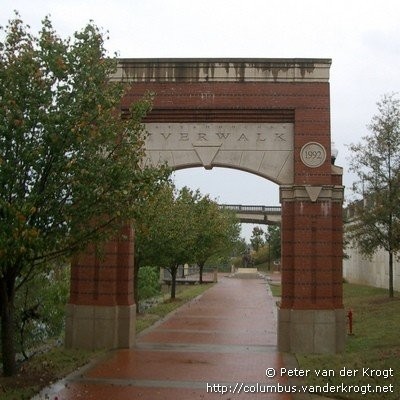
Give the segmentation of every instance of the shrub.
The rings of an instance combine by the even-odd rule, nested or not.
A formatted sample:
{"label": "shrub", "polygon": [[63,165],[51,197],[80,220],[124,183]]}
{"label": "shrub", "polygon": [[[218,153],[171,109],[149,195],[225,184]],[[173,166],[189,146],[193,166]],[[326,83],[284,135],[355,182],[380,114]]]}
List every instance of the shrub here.
{"label": "shrub", "polygon": [[147,299],[159,295],[161,292],[161,288],[159,280],[159,269],[156,267],[148,266],[144,266],[139,269],[138,282],[139,299],[144,300],[142,299]]}
{"label": "shrub", "polygon": [[24,283],[16,293],[15,305],[16,349],[26,359],[30,353],[48,340],[54,338],[58,338],[63,334],[65,322],[65,306],[67,302],[69,293],[70,269],[68,266],[56,266],[48,273],[42,272],[34,275],[32,279]]}
{"label": "shrub", "polygon": [[260,247],[258,251],[254,254],[253,253],[254,262],[255,266],[261,264],[268,263],[269,259],[269,251],[268,246],[262,246],[264,247]]}

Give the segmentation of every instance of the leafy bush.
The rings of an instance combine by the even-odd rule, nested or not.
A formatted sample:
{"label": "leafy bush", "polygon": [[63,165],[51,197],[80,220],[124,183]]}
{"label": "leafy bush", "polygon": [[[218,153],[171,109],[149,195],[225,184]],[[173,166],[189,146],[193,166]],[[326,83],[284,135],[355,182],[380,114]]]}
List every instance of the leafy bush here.
{"label": "leafy bush", "polygon": [[56,266],[48,273],[42,272],[35,275],[32,279],[25,283],[21,287],[16,293],[15,310],[15,321],[17,337],[17,352],[19,352],[26,358],[28,358],[28,353],[51,338],[59,338],[62,334],[64,330],[65,318],[65,306],[68,300],[70,276],[70,268],[66,266]]}
{"label": "leafy bush", "polygon": [[260,265],[258,264],[268,263],[269,259],[269,251],[268,246],[261,246],[255,254],[253,254],[254,262],[255,266]]}
{"label": "leafy bush", "polygon": [[159,269],[156,267],[148,266],[144,266],[139,269],[139,278],[138,283],[139,299],[144,300],[142,299],[147,299],[159,295],[161,292],[161,288],[159,280]]}

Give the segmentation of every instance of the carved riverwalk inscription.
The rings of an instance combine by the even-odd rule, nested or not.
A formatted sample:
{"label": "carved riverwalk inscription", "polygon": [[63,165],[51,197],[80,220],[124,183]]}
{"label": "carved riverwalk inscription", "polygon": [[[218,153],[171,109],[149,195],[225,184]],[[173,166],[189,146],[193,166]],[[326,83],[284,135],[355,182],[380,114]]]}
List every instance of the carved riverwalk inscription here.
{"label": "carved riverwalk inscription", "polygon": [[200,166],[210,169],[215,166],[236,168],[255,173],[278,183],[291,183],[293,178],[293,124],[289,123],[147,123],[146,128],[148,135],[146,142],[147,161],[155,165],[166,162],[173,168],[177,169]]}

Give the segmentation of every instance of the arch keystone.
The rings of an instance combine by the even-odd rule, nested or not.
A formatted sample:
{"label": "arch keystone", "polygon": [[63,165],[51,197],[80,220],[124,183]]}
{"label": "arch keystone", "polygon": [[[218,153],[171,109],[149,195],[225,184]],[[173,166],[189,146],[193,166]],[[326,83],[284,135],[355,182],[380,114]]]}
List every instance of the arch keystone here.
{"label": "arch keystone", "polygon": [[205,169],[212,169],[212,163],[219,150],[221,146],[221,143],[213,143],[215,144],[207,143],[193,143],[193,148],[195,149],[196,153],[199,158]]}

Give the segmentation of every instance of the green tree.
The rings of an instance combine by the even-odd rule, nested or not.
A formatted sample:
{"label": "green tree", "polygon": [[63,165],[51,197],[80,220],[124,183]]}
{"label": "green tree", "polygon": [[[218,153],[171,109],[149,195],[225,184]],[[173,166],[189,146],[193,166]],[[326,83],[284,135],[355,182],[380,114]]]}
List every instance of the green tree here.
{"label": "green tree", "polygon": [[242,267],[243,265],[243,256],[246,252],[248,248],[248,242],[247,244],[245,238],[241,237],[239,237],[235,242],[233,246],[232,253],[231,253],[233,265],[237,268]]}
{"label": "green tree", "polygon": [[253,249],[253,250],[257,252],[260,247],[264,246],[265,243],[264,238],[265,233],[263,229],[257,226],[255,228],[254,226],[252,233],[252,237],[250,238],[250,242]]}
{"label": "green tree", "polygon": [[155,227],[161,223],[162,214],[167,206],[171,205],[174,188],[170,182],[166,182],[163,186],[149,198],[146,204],[142,204],[137,210],[137,215],[133,222],[135,234],[134,259],[134,295],[137,312],[139,312],[139,305],[140,299],[139,282],[141,274],[141,268],[149,265],[161,267],[158,257],[157,241],[159,238],[157,235],[158,231]]}
{"label": "green tree", "polygon": [[150,265],[161,267],[158,257],[157,239],[159,241],[158,230],[156,227],[162,224],[163,213],[167,212],[173,201],[174,187],[170,181],[166,181],[159,189],[158,191],[153,193],[146,203],[137,208],[137,215],[133,222],[135,231],[134,276],[134,295],[137,312],[139,312],[139,303],[142,291],[138,290],[141,284],[139,282],[141,275],[141,268]]}
{"label": "green tree", "polygon": [[270,260],[280,260],[281,256],[281,239],[280,226],[276,225],[268,225],[268,229],[265,235],[266,239],[267,244],[268,242],[269,248],[269,254]]}
{"label": "green tree", "polygon": [[353,185],[353,189],[358,198],[352,205],[355,209],[355,220],[348,225],[347,233],[349,240],[358,245],[362,253],[370,257],[380,248],[388,252],[389,256],[389,280],[388,285],[390,298],[394,296],[393,283],[393,264],[394,258],[400,249],[400,205],[399,201],[400,195],[400,100],[393,94],[383,96],[382,100],[377,103],[378,113],[374,115],[369,126],[369,134],[363,137],[362,142],[348,146],[353,153],[350,162],[350,170],[355,173],[358,179]]}
{"label": "green tree", "polygon": [[136,259],[139,265],[154,265],[165,268],[171,273],[171,298],[174,299],[176,294],[176,277],[179,265],[194,261],[195,232],[194,205],[201,195],[197,192],[193,192],[185,187],[179,191],[171,184],[167,184],[158,194],[152,198],[147,207],[143,209],[135,223],[136,239]]}
{"label": "green tree", "polygon": [[[194,255],[196,240],[196,233],[193,227],[195,225],[194,214],[194,203],[199,200],[200,194],[198,191],[194,192],[184,186],[172,199],[171,207],[169,207],[160,227],[160,232],[162,236],[158,242],[160,265],[165,267],[171,273],[171,299],[174,299],[176,295],[176,277],[179,266],[194,261]],[[164,227],[165,231],[161,231],[162,227]]]}
{"label": "green tree", "polygon": [[194,206],[195,225],[193,227],[196,231],[196,235],[194,253],[194,258],[199,268],[199,279],[200,285],[203,281],[203,268],[208,259],[217,255],[223,256],[227,254],[231,254],[239,237],[240,231],[240,226],[235,214],[228,210],[219,208],[218,204],[207,195],[198,199]]}
{"label": "green tree", "polygon": [[5,36],[0,43],[0,276],[1,334],[3,371],[6,376],[16,372],[14,333],[15,293],[35,275],[47,269],[51,260],[80,251],[90,242],[100,242],[115,234],[122,224],[134,217],[136,204],[146,201],[158,181],[163,179],[164,171],[142,167],[145,134],[141,119],[150,108],[150,101],[146,100],[132,107],[130,116],[122,119],[119,111],[120,101],[126,89],[120,84],[110,82],[109,77],[116,69],[116,59],[108,58],[104,46],[103,34],[91,23],[71,38],[63,40],[55,32],[49,19],[44,18],[40,32],[35,37],[17,15],[2,32]]}
{"label": "green tree", "polygon": [[248,247],[248,244],[246,243],[246,239],[242,237],[239,237],[235,242],[232,254],[235,257],[240,257],[241,259],[241,255],[245,252]]}

